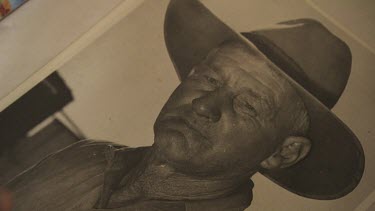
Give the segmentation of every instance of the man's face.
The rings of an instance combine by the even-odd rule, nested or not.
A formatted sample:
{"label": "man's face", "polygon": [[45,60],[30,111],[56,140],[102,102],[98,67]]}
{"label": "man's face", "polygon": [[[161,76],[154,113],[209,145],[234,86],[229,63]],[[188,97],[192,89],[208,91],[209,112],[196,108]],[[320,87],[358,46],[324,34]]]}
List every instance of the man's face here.
{"label": "man's face", "polygon": [[181,171],[200,174],[240,174],[251,171],[263,160],[270,156],[285,135],[285,131],[292,123],[288,117],[297,96],[286,80],[268,63],[262,58],[253,54],[250,50],[238,43],[228,43],[217,49],[212,51],[205,60],[194,68],[188,78],[179,85],[166,103],[157,119],[154,127],[155,135],[155,145],[161,155],[173,166]]}

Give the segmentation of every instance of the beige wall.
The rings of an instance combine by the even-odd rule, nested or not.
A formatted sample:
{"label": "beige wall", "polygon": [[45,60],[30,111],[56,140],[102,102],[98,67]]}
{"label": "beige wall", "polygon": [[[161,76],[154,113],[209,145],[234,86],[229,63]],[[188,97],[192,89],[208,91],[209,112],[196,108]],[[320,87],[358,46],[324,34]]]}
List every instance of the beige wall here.
{"label": "beige wall", "polygon": [[[132,146],[152,145],[153,135],[152,129],[153,123],[165,101],[179,82],[165,48],[163,38],[163,18],[168,0],[149,0],[87,48],[62,67],[60,71],[68,84],[72,88],[76,101],[66,108],[66,112],[70,115],[88,137],[92,138],[109,140]],[[364,178],[358,188],[352,193],[342,199],[330,201],[322,201],[306,199],[293,194],[277,186],[260,175],[254,177],[255,186],[252,210],[353,210],[375,189],[375,153],[374,132],[375,119],[373,108],[375,104],[374,85],[373,81],[374,77],[375,55],[357,41],[333,24],[333,22],[305,2],[297,0],[246,0],[230,1],[204,0],[204,3],[216,14],[235,29],[239,31],[246,31],[273,25],[274,23],[289,19],[310,17],[319,20],[337,35],[348,43],[352,51],[353,57],[353,64],[352,73],[347,87],[342,97],[337,105],[333,110],[357,135],[361,141],[365,150],[367,160]],[[334,12],[332,16],[341,22],[346,29],[355,30],[364,30],[354,25],[358,22],[342,21],[339,10]],[[332,10],[334,6],[325,4],[321,7],[325,11]],[[370,38],[357,35],[365,40]]]}
{"label": "beige wall", "polygon": [[82,0],[78,1],[72,0],[33,0],[26,3],[10,15],[0,22],[0,99],[8,95],[17,87],[65,49],[106,15],[123,0],[109,0],[105,1],[97,0]]}

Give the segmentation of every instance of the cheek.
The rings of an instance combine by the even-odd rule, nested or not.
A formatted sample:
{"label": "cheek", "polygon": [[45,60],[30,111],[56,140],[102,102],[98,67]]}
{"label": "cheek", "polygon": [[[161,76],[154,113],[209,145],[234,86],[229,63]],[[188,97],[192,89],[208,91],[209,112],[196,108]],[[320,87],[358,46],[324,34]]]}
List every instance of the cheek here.
{"label": "cheek", "polygon": [[257,165],[268,155],[270,146],[268,141],[262,133],[260,128],[249,127],[243,126],[238,126],[228,130],[228,132],[217,137],[218,141],[215,147],[215,157],[220,157],[226,159],[221,159],[229,165],[237,165],[246,166],[249,168],[255,167]]}

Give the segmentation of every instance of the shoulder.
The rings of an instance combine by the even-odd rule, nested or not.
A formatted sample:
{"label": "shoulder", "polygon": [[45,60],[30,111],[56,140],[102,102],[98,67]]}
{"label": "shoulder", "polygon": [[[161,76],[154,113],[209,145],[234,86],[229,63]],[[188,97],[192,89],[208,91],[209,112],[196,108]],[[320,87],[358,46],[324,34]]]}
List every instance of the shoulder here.
{"label": "shoulder", "polygon": [[114,148],[122,148],[126,149],[128,147],[105,141],[83,140],[66,147],[60,150],[50,154],[34,165],[17,176],[6,185],[10,188],[16,187],[18,184],[29,183],[34,180],[43,178],[45,179],[59,175],[63,175],[67,172],[82,172],[95,170],[99,172],[104,170],[108,162],[108,152]]}
{"label": "shoulder", "polygon": [[23,172],[8,183],[8,186],[15,183],[22,178],[29,177],[33,175],[43,176],[47,176],[54,171],[60,172],[59,169],[64,170],[68,168],[78,168],[82,165],[86,165],[90,163],[94,163],[98,164],[105,163],[105,157],[106,149],[110,147],[115,144],[110,142],[100,141],[87,140],[83,140],[70,145],[60,150],[50,154],[40,161]]}
{"label": "shoulder", "polygon": [[88,197],[84,203],[88,204],[97,199],[99,190],[103,183],[105,170],[108,164],[108,150],[115,148],[122,148],[125,152],[127,147],[104,141],[83,140],[85,141],[80,141],[49,155],[38,163],[22,173],[8,183],[6,187],[13,192],[16,210],[27,210],[31,208],[34,210],[45,210],[59,208],[63,210],[69,206],[78,202],[84,197]]}

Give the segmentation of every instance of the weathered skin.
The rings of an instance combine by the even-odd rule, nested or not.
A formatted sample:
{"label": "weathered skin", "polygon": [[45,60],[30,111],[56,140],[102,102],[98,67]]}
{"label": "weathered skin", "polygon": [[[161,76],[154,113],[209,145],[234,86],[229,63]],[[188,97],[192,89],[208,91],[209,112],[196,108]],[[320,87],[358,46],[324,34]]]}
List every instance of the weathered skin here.
{"label": "weathered skin", "polygon": [[14,194],[15,210],[88,210],[104,208],[119,210],[242,210],[249,206],[252,198],[250,177],[261,167],[268,168],[278,168],[297,163],[307,152],[303,146],[309,146],[304,138],[297,136],[295,125],[304,113],[303,103],[288,83],[263,59],[256,56],[243,45],[233,42],[229,42],[212,51],[204,61],[193,69],[189,77],[178,86],[163,108],[155,123],[155,144],[151,147],[132,149],[119,146],[113,147],[111,143],[86,141],[78,143],[48,157],[38,164],[10,182],[7,186]]}
{"label": "weathered skin", "polygon": [[[230,42],[222,45],[220,49],[212,50],[208,57],[200,64],[195,67],[188,78],[180,84],[168,100],[155,123],[155,144],[168,161],[173,163],[175,167],[182,171],[201,174],[210,174],[215,173],[224,177],[243,175],[250,175],[255,172],[259,164],[273,153],[283,140],[294,135],[293,127],[298,123],[299,114],[303,114],[304,108],[303,103],[288,82],[265,60],[255,55],[247,48],[240,43]],[[301,134],[305,131],[297,131]]]}

